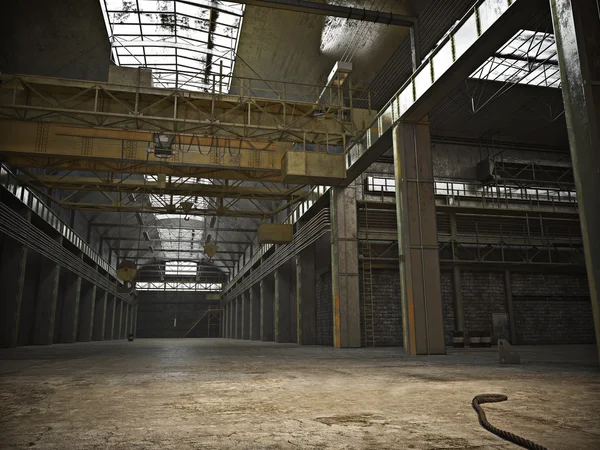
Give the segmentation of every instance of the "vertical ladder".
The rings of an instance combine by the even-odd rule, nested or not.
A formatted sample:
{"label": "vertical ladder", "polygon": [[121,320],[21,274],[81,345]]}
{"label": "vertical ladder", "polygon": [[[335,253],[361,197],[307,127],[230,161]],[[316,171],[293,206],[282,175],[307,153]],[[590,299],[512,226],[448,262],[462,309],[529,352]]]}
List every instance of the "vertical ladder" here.
{"label": "vertical ladder", "polygon": [[364,213],[365,221],[365,240],[363,244],[363,258],[362,271],[363,293],[363,322],[364,344],[367,347],[375,347],[374,312],[373,280],[372,265],[372,253],[369,238],[368,207],[365,203]]}

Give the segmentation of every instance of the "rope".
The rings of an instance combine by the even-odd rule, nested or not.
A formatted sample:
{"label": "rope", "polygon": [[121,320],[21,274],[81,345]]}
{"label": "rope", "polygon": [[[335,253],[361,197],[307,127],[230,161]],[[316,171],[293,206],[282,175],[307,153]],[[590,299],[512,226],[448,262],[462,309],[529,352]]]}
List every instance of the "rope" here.
{"label": "rope", "polygon": [[474,397],[472,401],[472,408],[476,411],[480,425],[488,431],[503,439],[513,443],[521,447],[532,450],[548,450],[547,448],[507,431],[500,429],[489,423],[483,410],[479,404],[508,401],[507,395],[497,394],[482,394]]}

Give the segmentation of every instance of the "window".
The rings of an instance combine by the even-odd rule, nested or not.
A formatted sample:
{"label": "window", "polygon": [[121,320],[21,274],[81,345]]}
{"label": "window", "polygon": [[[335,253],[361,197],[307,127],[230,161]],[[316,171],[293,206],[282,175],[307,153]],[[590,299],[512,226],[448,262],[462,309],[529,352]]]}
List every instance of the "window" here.
{"label": "window", "polygon": [[196,276],[197,272],[197,263],[193,261],[167,261],[165,268],[165,275],[190,276]]}
{"label": "window", "polygon": [[388,193],[392,194],[395,193],[395,179],[387,177],[378,177],[368,176],[366,179],[366,188],[367,192],[374,193]]}
{"label": "window", "polygon": [[111,43],[114,62],[119,66],[152,68],[154,86],[174,89],[197,90],[208,92],[228,92],[234,67],[239,36],[245,5],[218,0],[100,0],[107,29]]}
{"label": "window", "polygon": [[471,75],[472,78],[495,81],[524,84],[536,86],[560,88],[561,84],[556,45],[554,35],[546,32],[536,32],[528,30],[520,30],[502,47]]}
{"label": "window", "polygon": [[189,283],[167,282],[136,282],[136,290],[141,291],[217,291],[222,291],[222,283]]}

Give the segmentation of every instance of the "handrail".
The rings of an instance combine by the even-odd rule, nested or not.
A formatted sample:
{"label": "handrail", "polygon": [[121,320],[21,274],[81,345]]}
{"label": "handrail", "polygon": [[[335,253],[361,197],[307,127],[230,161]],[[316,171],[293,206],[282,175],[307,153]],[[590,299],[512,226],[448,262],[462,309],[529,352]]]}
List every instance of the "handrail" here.
{"label": "handrail", "polygon": [[13,173],[4,165],[0,165],[0,184],[10,192],[18,199],[56,230],[83,253],[87,256],[102,269],[117,279],[116,270],[105,261],[90,245],[65,223],[55,212],[50,209],[34,191],[20,184]]}

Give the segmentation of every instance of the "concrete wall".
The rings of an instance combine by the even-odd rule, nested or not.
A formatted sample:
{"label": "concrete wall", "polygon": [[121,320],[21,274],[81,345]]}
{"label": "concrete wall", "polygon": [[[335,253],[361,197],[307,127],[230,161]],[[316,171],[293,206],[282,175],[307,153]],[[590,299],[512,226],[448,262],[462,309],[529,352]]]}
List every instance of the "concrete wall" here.
{"label": "concrete wall", "polygon": [[[175,292],[141,291],[139,295],[137,334],[137,338],[173,338],[182,337],[210,305],[219,307],[219,301],[206,301],[206,292]],[[208,319],[206,315],[188,336],[191,337],[209,337]],[[210,330],[210,337],[219,337],[219,324],[214,318]]]}
{"label": "concrete wall", "polygon": [[3,12],[0,16],[0,26],[3,31],[0,43],[0,71],[6,73],[18,73],[101,81],[106,81],[108,77],[110,47],[99,0],[28,0],[26,1],[3,2]]}

